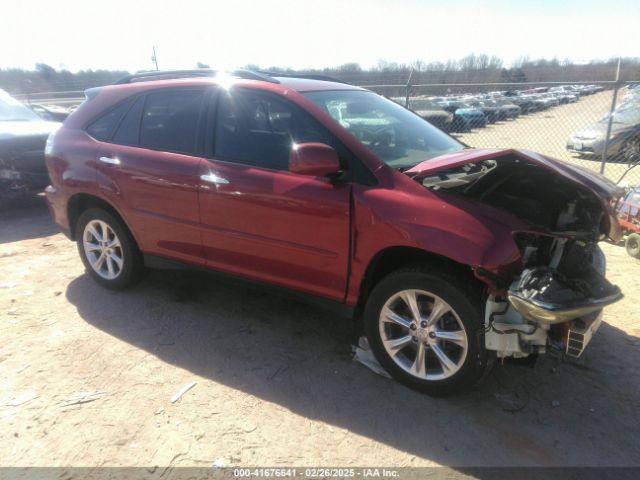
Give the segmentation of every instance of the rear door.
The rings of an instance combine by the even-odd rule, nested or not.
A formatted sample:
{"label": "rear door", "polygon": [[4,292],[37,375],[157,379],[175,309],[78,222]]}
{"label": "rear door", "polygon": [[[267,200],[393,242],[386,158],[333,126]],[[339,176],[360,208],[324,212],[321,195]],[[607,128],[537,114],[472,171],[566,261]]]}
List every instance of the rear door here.
{"label": "rear door", "polygon": [[120,122],[110,141],[102,145],[98,154],[99,174],[99,183],[105,196],[110,197],[122,210],[142,250],[148,253],[196,264],[205,264],[200,235],[198,195],[199,181],[199,165],[202,160],[198,145],[198,131],[206,104],[205,99],[208,93],[205,88],[172,88],[156,90],[136,98]]}
{"label": "rear door", "polygon": [[328,132],[304,111],[282,97],[257,90],[235,88],[219,92],[209,137],[210,155],[201,165],[202,186],[200,200],[203,245],[208,265],[216,269],[342,301],[345,294],[349,253],[350,183],[334,184],[324,178],[298,175],[288,172],[288,159],[293,143],[316,142],[332,144],[333,140]]}

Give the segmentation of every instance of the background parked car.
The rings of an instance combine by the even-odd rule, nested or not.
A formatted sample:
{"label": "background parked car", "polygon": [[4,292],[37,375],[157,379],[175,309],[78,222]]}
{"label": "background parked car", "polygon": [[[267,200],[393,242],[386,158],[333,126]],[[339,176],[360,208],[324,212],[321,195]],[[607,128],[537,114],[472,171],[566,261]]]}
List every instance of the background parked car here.
{"label": "background parked car", "polygon": [[49,134],[59,128],[60,123],[42,120],[38,115],[4,91],[0,89],[0,200],[7,198],[21,191],[44,188],[48,182],[48,175],[44,161],[44,152],[45,144]]}
{"label": "background parked car", "polygon": [[[640,108],[635,104],[620,107],[614,112],[611,127],[611,136],[607,144],[606,156],[619,161],[633,162],[638,160],[640,156]],[[571,135],[567,142],[567,150],[574,152],[587,155],[602,155],[605,147],[605,139],[607,132],[609,120],[608,114],[597,122]]]}
{"label": "background parked car", "polygon": [[501,114],[501,110],[498,106],[492,105],[487,101],[479,100],[474,100],[469,103],[469,105],[482,111],[485,115],[488,123],[494,123],[505,118],[504,114]]}
{"label": "background parked car", "polygon": [[541,105],[539,102],[537,104],[531,96],[526,96],[520,95],[516,92],[508,92],[504,95],[514,104],[521,108],[521,113],[526,114],[539,110]]}
{"label": "background parked car", "polygon": [[56,121],[61,122],[65,120],[71,112],[70,110],[64,107],[53,105],[29,104],[29,108],[39,115],[42,119],[52,121]]}
{"label": "background parked car", "polygon": [[499,106],[505,113],[507,119],[515,119],[520,115],[522,111],[521,107],[520,107],[507,98],[497,98],[494,100],[492,100],[493,103]]}
{"label": "background parked car", "polygon": [[452,128],[456,131],[466,131],[472,128],[485,127],[487,123],[486,115],[480,110],[457,100],[446,100],[438,103],[443,109],[453,114],[454,116]]}
{"label": "background parked car", "polygon": [[455,116],[427,98],[410,98],[409,108],[433,125],[445,131],[451,130],[452,124]]}

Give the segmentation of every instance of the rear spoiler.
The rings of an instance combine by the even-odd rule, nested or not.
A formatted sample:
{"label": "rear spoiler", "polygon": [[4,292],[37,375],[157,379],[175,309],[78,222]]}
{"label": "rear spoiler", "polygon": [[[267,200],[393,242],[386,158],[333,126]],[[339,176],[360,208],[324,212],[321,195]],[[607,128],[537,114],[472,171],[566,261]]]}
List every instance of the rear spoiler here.
{"label": "rear spoiler", "polygon": [[102,88],[103,87],[93,87],[95,88],[90,88],[85,90],[84,93],[87,101],[92,99],[96,97]]}

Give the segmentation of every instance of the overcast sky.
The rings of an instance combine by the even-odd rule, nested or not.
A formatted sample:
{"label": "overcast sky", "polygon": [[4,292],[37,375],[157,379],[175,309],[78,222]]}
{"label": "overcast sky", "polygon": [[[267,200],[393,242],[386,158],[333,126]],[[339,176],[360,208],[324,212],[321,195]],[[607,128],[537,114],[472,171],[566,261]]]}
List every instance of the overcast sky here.
{"label": "overcast sky", "polygon": [[379,59],[401,62],[456,59],[473,52],[498,55],[508,63],[521,56],[570,58],[579,62],[616,56],[640,56],[640,0],[497,0],[493,1],[451,0],[337,0],[308,1],[302,0],[171,1],[103,0],[2,0],[0,23],[0,68],[15,67],[32,68],[37,61],[72,70],[96,68],[136,70],[151,68],[151,45],[156,46],[160,68],[194,68],[199,61],[217,68],[232,68],[251,63],[266,67],[318,68],[356,61],[365,67],[375,65]]}

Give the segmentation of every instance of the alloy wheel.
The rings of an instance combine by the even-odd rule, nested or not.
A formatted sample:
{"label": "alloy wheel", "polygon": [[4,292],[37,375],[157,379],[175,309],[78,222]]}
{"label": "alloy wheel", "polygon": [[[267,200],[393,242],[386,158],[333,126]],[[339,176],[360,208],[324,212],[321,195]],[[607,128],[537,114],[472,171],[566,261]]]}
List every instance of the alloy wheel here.
{"label": "alloy wheel", "polygon": [[83,246],[85,255],[93,270],[101,277],[107,280],[112,280],[118,277],[121,273],[124,265],[123,250],[119,239],[114,230],[105,222],[101,220],[91,220],[85,227],[83,234]]}
{"label": "alloy wheel", "polygon": [[398,366],[411,375],[424,380],[443,380],[456,374],[464,364],[468,351],[468,338],[463,324],[458,315],[448,303],[438,296],[428,291],[413,289],[398,292],[388,299],[381,311],[379,321],[379,331],[383,346],[389,356]]}

